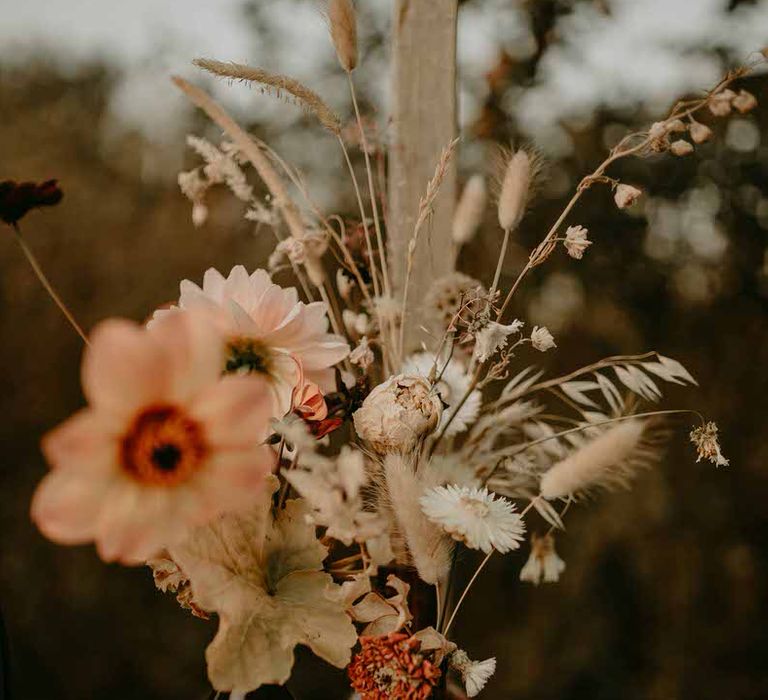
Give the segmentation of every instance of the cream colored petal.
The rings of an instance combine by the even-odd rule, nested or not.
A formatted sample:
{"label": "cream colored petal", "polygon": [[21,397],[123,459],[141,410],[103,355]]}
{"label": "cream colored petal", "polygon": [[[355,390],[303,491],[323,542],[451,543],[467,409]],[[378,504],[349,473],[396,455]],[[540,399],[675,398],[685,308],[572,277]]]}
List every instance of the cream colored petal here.
{"label": "cream colored petal", "polygon": [[117,468],[117,463],[119,446],[118,441],[125,425],[109,414],[87,408],[79,411],[44,436],[42,443],[42,450],[49,463],[55,468],[85,472],[95,475],[109,472]]}
{"label": "cream colored petal", "polygon": [[217,381],[224,365],[224,340],[220,333],[216,317],[201,310],[193,310],[182,314],[174,314],[153,324],[149,331],[167,355],[171,377],[169,396],[178,401],[185,402],[195,395],[200,389]]}
{"label": "cream colored petal", "polygon": [[[82,369],[82,382],[85,395],[91,405],[119,415],[131,414],[137,407],[162,400],[166,395],[170,384],[171,374],[167,356],[147,330],[135,323],[120,319],[110,319],[99,324],[91,335],[91,344],[85,353]],[[173,313],[167,320],[179,317]]]}
{"label": "cream colored petal", "polygon": [[38,486],[32,499],[31,512],[32,519],[45,536],[60,544],[79,544],[91,541],[94,536],[99,515],[104,502],[104,497],[110,486],[110,478],[95,478],[90,475],[77,474],[69,470],[56,469],[47,475]]}
{"label": "cream colored petal", "polygon": [[247,448],[257,446],[266,438],[269,430],[269,420],[276,415],[271,388],[268,382],[260,375],[226,376],[203,391],[189,407],[190,414],[204,425],[206,439],[212,447],[229,449],[237,447]]}

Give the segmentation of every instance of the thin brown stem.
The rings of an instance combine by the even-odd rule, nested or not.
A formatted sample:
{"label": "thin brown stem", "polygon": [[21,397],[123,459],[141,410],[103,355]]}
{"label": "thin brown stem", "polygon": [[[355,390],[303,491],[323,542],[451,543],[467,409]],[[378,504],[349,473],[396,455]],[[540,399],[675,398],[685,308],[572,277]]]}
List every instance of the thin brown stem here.
{"label": "thin brown stem", "polygon": [[15,239],[18,244],[39,281],[73,328],[78,334],[86,345],[91,345],[87,336],[66,305],[55,290],[45,274],[35,256],[22,236],[18,225],[14,223],[13,227]]}

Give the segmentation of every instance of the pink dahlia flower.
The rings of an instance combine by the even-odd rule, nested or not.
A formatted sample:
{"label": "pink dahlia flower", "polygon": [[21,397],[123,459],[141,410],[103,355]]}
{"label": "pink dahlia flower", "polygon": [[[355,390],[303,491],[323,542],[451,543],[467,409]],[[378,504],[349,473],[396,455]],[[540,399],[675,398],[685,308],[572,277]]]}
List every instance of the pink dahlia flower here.
{"label": "pink dahlia flower", "polygon": [[301,382],[302,375],[326,391],[333,390],[333,373],[330,368],[345,358],[350,350],[344,337],[328,332],[327,308],[323,302],[306,303],[300,302],[295,288],[284,289],[272,282],[267,272],[260,269],[249,275],[243,266],[237,265],[225,279],[214,267],[204,273],[202,288],[187,279],[181,282],[178,306],[156,312],[154,319],[182,310],[201,308],[214,310],[227,340],[228,353],[225,366],[228,372],[238,374],[260,374],[266,378],[274,392],[280,412],[284,414],[290,410],[292,393]]}
{"label": "pink dahlia flower", "polygon": [[269,387],[263,377],[221,377],[224,348],[223,338],[211,332],[210,320],[197,314],[176,314],[156,322],[149,330],[126,320],[107,320],[96,328],[82,365],[82,387],[89,404],[43,438],[43,452],[53,468],[39,485],[32,502],[32,518],[47,537],[59,543],[76,544],[94,541],[102,559],[132,564],[144,561],[162,548],[183,539],[191,527],[210,521],[219,513],[247,506],[257,495],[274,462],[273,452],[264,444],[274,407]]}

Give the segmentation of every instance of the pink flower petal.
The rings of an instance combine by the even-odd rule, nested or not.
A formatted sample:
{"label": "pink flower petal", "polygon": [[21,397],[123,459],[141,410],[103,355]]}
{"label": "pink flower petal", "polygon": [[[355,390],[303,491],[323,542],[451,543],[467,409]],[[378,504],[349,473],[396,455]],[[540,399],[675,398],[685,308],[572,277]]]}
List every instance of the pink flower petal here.
{"label": "pink flower petal", "polygon": [[274,404],[269,385],[265,379],[257,375],[247,376],[227,376],[201,394],[190,407],[190,414],[203,424],[207,441],[215,448],[251,447],[257,445],[266,438],[269,428],[269,421],[274,415]]}
{"label": "pink flower petal", "polygon": [[118,438],[125,424],[111,419],[110,414],[98,413],[92,409],[82,409],[43,437],[42,450],[47,460],[53,467],[87,473],[93,476],[104,474],[114,470],[118,454]]}
{"label": "pink flower petal", "polygon": [[91,475],[82,475],[66,470],[54,470],[47,475],[38,486],[33,497],[31,508],[31,518],[45,536],[60,544],[81,544],[92,540],[95,532],[99,516],[104,503],[104,497],[111,485],[113,480],[109,478],[95,478]]}
{"label": "pink flower petal", "polygon": [[185,403],[200,390],[206,386],[217,381],[224,365],[224,342],[218,322],[218,316],[201,311],[193,311],[173,315],[154,324],[149,331],[167,354],[170,373],[169,397]]}
{"label": "pink flower petal", "polygon": [[98,324],[91,337],[91,345],[86,351],[82,368],[82,381],[84,393],[91,405],[121,415],[131,414],[136,407],[157,401],[168,391],[170,376],[167,355],[155,341],[146,329],[132,322],[118,319],[111,319]]}

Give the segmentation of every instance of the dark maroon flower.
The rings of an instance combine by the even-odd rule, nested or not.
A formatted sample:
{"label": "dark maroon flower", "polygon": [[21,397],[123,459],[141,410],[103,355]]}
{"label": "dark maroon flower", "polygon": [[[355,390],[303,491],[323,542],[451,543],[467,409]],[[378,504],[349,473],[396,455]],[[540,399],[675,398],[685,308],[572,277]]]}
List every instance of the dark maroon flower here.
{"label": "dark maroon flower", "polygon": [[64,195],[54,178],[41,183],[27,182],[18,183],[11,180],[0,182],[0,220],[10,225],[16,224],[26,213],[35,208],[57,205]]}

